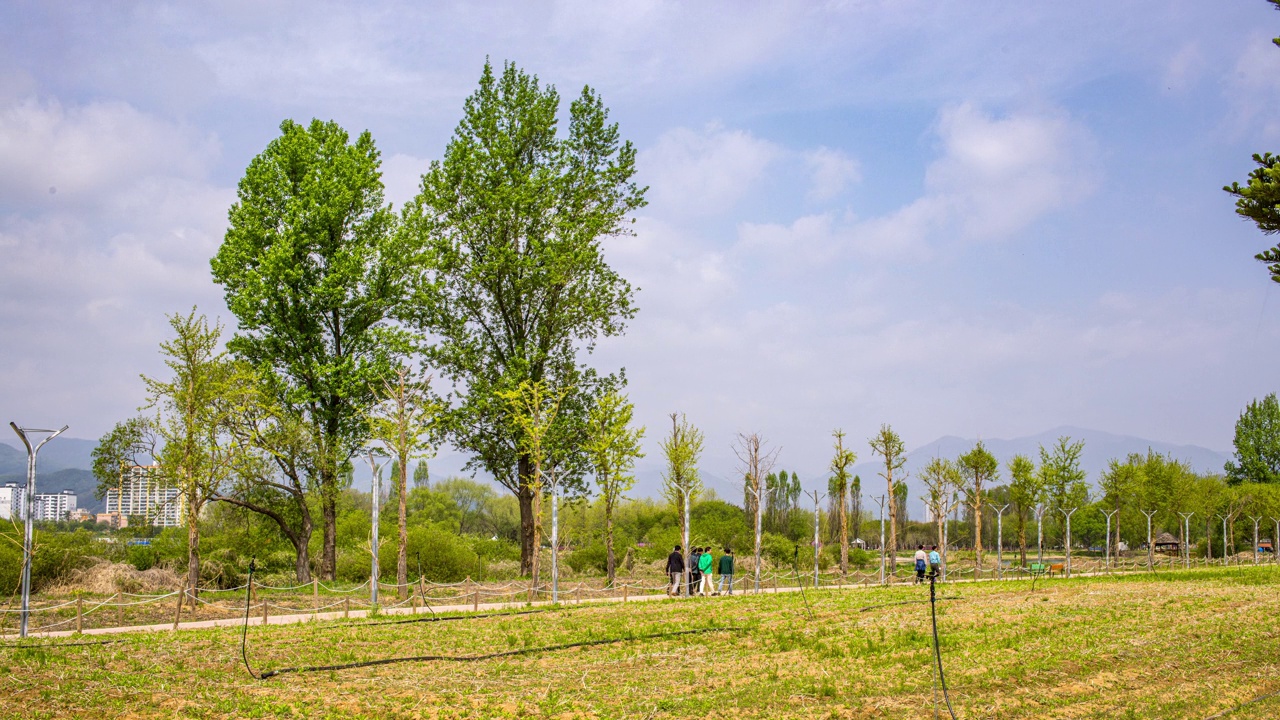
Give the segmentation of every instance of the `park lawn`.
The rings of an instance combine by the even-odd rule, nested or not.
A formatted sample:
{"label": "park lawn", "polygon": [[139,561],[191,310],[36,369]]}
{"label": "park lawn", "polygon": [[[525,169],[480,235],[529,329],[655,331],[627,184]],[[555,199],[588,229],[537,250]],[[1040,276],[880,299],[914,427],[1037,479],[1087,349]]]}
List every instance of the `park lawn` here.
{"label": "park lawn", "polygon": [[[345,663],[408,655],[471,655],[629,637],[622,642],[467,662],[422,661],[252,679],[240,661],[240,630],[181,631],[118,636],[113,644],[56,647],[67,642],[99,640],[88,637],[0,645],[0,717],[84,717],[675,718],[933,718],[934,680],[926,587],[810,591],[811,621],[800,593],[564,607],[540,613],[434,623],[372,624],[375,620],[248,628],[248,654],[255,670]],[[1248,568],[1158,573],[1152,576],[964,584],[939,587],[939,621],[944,667],[958,718],[1203,718],[1280,689],[1274,663],[1280,650],[1279,569]],[[1228,718],[1280,717],[1279,697],[1244,706]],[[636,637],[691,628],[716,631],[662,638]]]}

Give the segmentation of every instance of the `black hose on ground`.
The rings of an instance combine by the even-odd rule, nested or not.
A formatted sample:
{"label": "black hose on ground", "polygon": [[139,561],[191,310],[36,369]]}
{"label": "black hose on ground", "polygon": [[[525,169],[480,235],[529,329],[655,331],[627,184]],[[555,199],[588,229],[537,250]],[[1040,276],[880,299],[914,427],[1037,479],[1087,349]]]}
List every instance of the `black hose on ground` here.
{"label": "black hose on ground", "polygon": [[798,543],[795,547],[795,552],[793,562],[793,566],[798,585],[799,585],[807,612],[810,620],[814,620],[814,617],[806,595],[803,582],[800,577],[798,569]]}
{"label": "black hose on ground", "polygon": [[262,676],[255,674],[251,667],[247,658],[247,631],[251,597],[253,575],[256,569],[256,556],[253,556],[249,565],[248,581],[246,584],[246,600],[244,621],[242,631],[242,658],[246,668],[250,675],[256,679],[262,679]]}
{"label": "black hose on ground", "polygon": [[930,573],[930,599],[933,643],[937,669],[945,703],[952,720],[957,720],[949,700],[949,696],[942,665],[936,615],[936,596],[935,592],[936,582],[936,574]]}
{"label": "black hose on ground", "polygon": [[404,662],[425,662],[434,661],[457,662],[473,662],[569,649],[614,644],[637,640],[647,640],[698,634],[722,632],[736,632],[740,628],[730,627],[722,628],[707,628],[630,636],[538,647],[476,655],[451,656],[443,655],[430,655],[397,657],[325,666],[307,666],[289,667],[266,671],[259,676],[255,675],[255,679],[264,679],[285,674],[294,673],[331,671],[385,665]]}

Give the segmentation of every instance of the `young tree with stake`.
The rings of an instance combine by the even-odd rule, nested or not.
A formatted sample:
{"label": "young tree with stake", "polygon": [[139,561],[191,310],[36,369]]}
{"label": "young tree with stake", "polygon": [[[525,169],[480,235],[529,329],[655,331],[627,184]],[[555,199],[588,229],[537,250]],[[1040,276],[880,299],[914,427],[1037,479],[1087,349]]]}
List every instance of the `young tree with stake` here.
{"label": "young tree with stake", "polygon": [[832,434],[835,439],[834,454],[830,464],[831,475],[830,491],[838,501],[839,507],[838,517],[840,538],[840,570],[842,575],[848,574],[849,528],[849,499],[851,475],[850,468],[856,461],[857,457],[855,452],[844,447],[845,432],[837,428]]}
{"label": "young tree with stake", "polygon": [[[898,434],[894,432],[888,424],[883,424],[878,433],[868,440],[873,454],[881,456],[884,461],[885,471],[879,474],[886,480],[889,500],[889,530],[887,551],[889,558],[890,572],[896,571],[897,555],[897,534],[898,520],[897,503],[892,501],[895,496],[895,471],[901,471],[906,462],[905,445]],[[897,479],[902,480],[906,475],[900,475]]]}
{"label": "young tree with stake", "polygon": [[380,401],[369,415],[372,438],[381,441],[393,460],[394,475],[392,479],[398,500],[397,580],[399,600],[404,600],[408,597],[407,529],[408,462],[411,458],[430,457],[433,444],[430,435],[435,428],[435,419],[442,407],[430,394],[430,376],[417,378],[409,367],[403,365],[395,369],[393,379],[384,381],[378,393]]}
{"label": "young tree with stake", "polygon": [[631,428],[634,408],[625,395],[610,391],[601,396],[589,411],[586,450],[593,468],[604,506],[607,581],[612,585],[616,576],[616,559],[614,541],[613,515],[617,502],[634,486],[635,478],[630,473],[637,459],[644,456],[640,449],[640,441],[644,437],[645,427]]}
{"label": "young tree with stake", "polygon": [[967,482],[962,488],[968,503],[973,512],[974,526],[975,571],[980,571],[982,567],[982,511],[985,499],[984,485],[995,481],[998,477],[999,464],[995,457],[986,448],[982,441],[979,441],[971,451],[960,456],[956,464]]}
{"label": "young tree with stake", "polygon": [[733,449],[740,462],[740,469],[746,478],[748,491],[755,499],[754,534],[754,581],[756,592],[760,590],[760,577],[762,561],[762,507],[764,499],[764,477],[771,472],[780,449],[766,450],[767,442],[757,433],[744,434],[740,432]]}
{"label": "young tree with stake", "polygon": [[673,412],[670,416],[672,424],[671,434],[660,443],[667,464],[663,476],[662,494],[677,510],[681,519],[682,549],[684,556],[684,577],[681,583],[681,593],[688,593],[690,566],[690,505],[701,494],[703,487],[698,468],[698,464],[704,445],[703,433],[687,421],[687,417]]}
{"label": "young tree with stake", "polygon": [[1020,564],[1025,567],[1027,546],[1026,527],[1029,513],[1034,513],[1036,506],[1042,501],[1043,487],[1040,474],[1036,472],[1035,464],[1029,457],[1019,454],[1010,459],[1007,465],[1010,475],[1009,498],[1015,508],[1019,546]]}
{"label": "young tree with stake", "polygon": [[[551,449],[547,442],[557,418],[561,404],[569,390],[550,390],[544,382],[524,380],[513,389],[499,392],[498,396],[509,406],[509,421],[519,431],[518,440],[521,450],[530,461],[530,476],[522,479],[522,485],[529,487],[533,493],[533,513],[534,521],[532,542],[540,552],[541,534],[541,505],[544,482],[544,471]],[[533,588],[537,588],[539,584],[539,552],[534,552],[530,570]]]}

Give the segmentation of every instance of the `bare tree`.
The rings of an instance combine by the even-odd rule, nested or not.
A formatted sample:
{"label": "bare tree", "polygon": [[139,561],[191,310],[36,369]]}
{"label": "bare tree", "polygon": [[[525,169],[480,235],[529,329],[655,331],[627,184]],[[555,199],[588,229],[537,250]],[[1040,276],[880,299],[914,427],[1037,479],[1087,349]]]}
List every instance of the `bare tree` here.
{"label": "bare tree", "polygon": [[380,402],[369,415],[372,436],[382,442],[395,461],[394,482],[398,498],[398,537],[397,570],[398,598],[403,601],[408,595],[407,558],[407,501],[409,460],[416,457],[427,457],[431,455],[432,443],[428,435],[442,406],[430,396],[430,375],[415,379],[411,368],[402,365],[395,370],[394,381],[384,381],[381,389],[375,392]]}
{"label": "bare tree", "polygon": [[738,459],[746,481],[747,492],[754,498],[755,503],[754,530],[755,540],[754,549],[755,567],[754,574],[756,591],[760,586],[760,580],[762,541],[762,513],[764,482],[764,476],[771,472],[781,447],[766,451],[767,441],[756,433],[745,434],[739,433],[733,450]]}
{"label": "bare tree", "polygon": [[659,444],[667,460],[667,468],[663,476],[663,495],[681,512],[682,548],[684,555],[685,574],[681,584],[682,593],[688,592],[689,579],[690,537],[690,504],[703,490],[697,464],[703,449],[704,439],[703,433],[689,423],[683,415],[672,413],[670,417],[672,422],[672,434]]}
{"label": "bare tree", "polygon": [[[891,499],[896,498],[894,472],[902,469],[906,461],[904,443],[888,424],[882,424],[880,431],[868,441],[873,453],[882,457],[885,464],[885,471],[879,474],[887,481],[887,498]],[[896,571],[897,555],[897,534],[898,520],[897,503],[890,501],[889,506],[889,521],[890,521],[888,550],[890,571]],[[905,472],[899,476],[898,480],[905,480]]]}
{"label": "bare tree", "polygon": [[936,526],[938,547],[945,547],[944,528],[947,516],[950,511],[954,491],[960,484],[959,472],[951,461],[934,457],[928,464],[920,476],[926,487],[925,503]]}
{"label": "bare tree", "polygon": [[839,513],[840,569],[842,574],[848,574],[849,529],[849,501],[851,478],[849,469],[857,459],[856,453],[844,447],[845,432],[837,428],[833,433],[835,440],[835,452],[830,465],[832,476],[831,490],[838,495]]}

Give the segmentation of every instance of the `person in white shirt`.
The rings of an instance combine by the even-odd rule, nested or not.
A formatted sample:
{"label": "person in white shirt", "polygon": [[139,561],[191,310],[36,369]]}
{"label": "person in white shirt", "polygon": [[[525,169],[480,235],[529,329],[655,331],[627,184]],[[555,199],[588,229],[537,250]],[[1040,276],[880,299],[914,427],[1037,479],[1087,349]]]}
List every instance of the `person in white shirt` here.
{"label": "person in white shirt", "polygon": [[915,583],[919,584],[924,582],[927,565],[927,556],[923,545],[919,545],[915,555],[915,564],[916,576]]}

